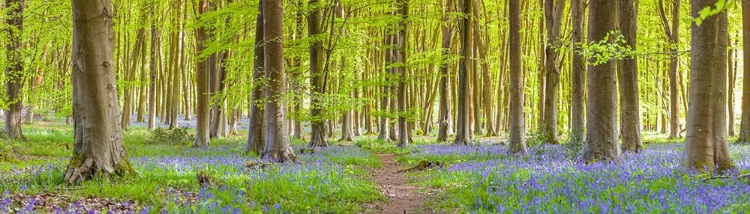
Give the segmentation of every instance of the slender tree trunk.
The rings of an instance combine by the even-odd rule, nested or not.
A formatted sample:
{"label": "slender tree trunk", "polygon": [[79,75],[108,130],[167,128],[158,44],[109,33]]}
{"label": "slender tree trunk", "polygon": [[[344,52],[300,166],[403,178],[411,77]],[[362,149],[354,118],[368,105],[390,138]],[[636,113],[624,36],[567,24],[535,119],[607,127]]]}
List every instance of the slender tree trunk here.
{"label": "slender tree trunk", "polygon": [[406,119],[405,113],[408,113],[407,100],[407,92],[406,83],[408,76],[408,68],[406,64],[407,61],[406,56],[407,22],[408,12],[408,0],[398,0],[398,7],[400,12],[399,31],[397,36],[398,54],[398,61],[401,65],[398,69],[400,70],[400,74],[398,84],[398,96],[397,94],[399,115],[398,118],[398,141],[397,145],[400,147],[405,147],[409,142],[411,129]]}
{"label": "slender tree trunk", "polygon": [[[622,151],[639,152],[643,147],[640,134],[641,128],[641,123],[638,78],[638,62],[635,56],[625,57],[620,63],[618,71],[620,83],[619,84],[621,96],[620,116],[622,143],[621,147]],[[637,50],[636,44],[638,9],[638,0],[620,0],[619,4],[620,28],[625,40],[632,50]]]}
{"label": "slender tree trunk", "polygon": [[728,109],[728,136],[734,136],[736,135],[734,126],[735,122],[734,101],[734,88],[736,81],[736,67],[733,65],[734,61],[734,48],[731,44],[731,38],[728,38],[729,46],[729,51],[727,56],[728,60],[727,61],[729,76],[729,81],[727,89]]}
{"label": "slender tree trunk", "polygon": [[560,29],[562,25],[563,12],[565,7],[566,0],[545,0],[545,11],[547,35],[548,39],[545,51],[546,55],[545,65],[546,83],[545,89],[543,118],[542,131],[547,143],[558,144],[557,134],[558,136],[558,94],[560,74],[560,69],[557,67],[559,63],[559,54],[558,50],[562,43],[560,41]]}
{"label": "slender tree trunk", "polygon": [[[113,38],[112,9],[111,0],[72,0],[73,22],[72,64],[73,70],[71,75],[73,85],[74,145],[73,153],[64,176],[65,183],[75,183],[91,179],[96,176],[128,176],[135,173],[126,156],[121,134],[121,128],[118,122],[120,118],[120,107],[118,102],[115,75],[113,68],[114,42]],[[86,17],[100,17],[96,19],[90,19]]]}
{"label": "slender tree trunk", "polygon": [[468,16],[461,19],[461,49],[458,73],[458,93],[457,121],[457,125],[455,141],[453,143],[456,145],[467,145],[471,143],[472,135],[469,118],[471,113],[470,108],[470,93],[469,84],[470,56],[473,47],[470,45],[471,29],[471,20],[469,17],[472,12],[472,7],[471,0],[463,0],[461,5],[462,9],[462,13]]}
{"label": "slender tree trunk", "polygon": [[523,89],[523,82],[522,71],[523,67],[521,58],[522,56],[521,29],[521,7],[519,1],[509,1],[509,7],[510,37],[509,42],[510,72],[510,99],[509,110],[510,144],[510,152],[515,153],[526,154],[524,115],[523,108],[524,104]]}
{"label": "slender tree trunk", "polygon": [[264,114],[262,111],[262,106],[265,101],[265,92],[264,69],[265,62],[264,57],[264,45],[263,4],[263,0],[259,0],[259,13],[256,20],[254,55],[254,63],[252,89],[252,93],[250,102],[249,123],[249,127],[247,147],[245,149],[245,153],[250,153],[261,154],[263,148],[265,143],[264,138],[265,134],[264,121]]}
{"label": "slender tree trunk", "polygon": [[[322,67],[323,65],[323,47],[322,41],[315,39],[310,46],[310,66],[311,108],[311,137],[309,145],[311,147],[319,146],[326,147],[329,145],[326,130],[325,110],[323,105],[325,94],[322,93],[326,90],[323,87],[324,75]],[[310,0],[308,4],[309,7],[314,8],[307,17],[308,25],[308,35],[311,37],[316,37],[322,35],[321,22],[322,16],[321,3],[317,0]]]}
{"label": "slender tree trunk", "polygon": [[[448,24],[443,24],[442,31],[441,55],[444,60],[440,63],[439,88],[440,97],[439,100],[439,110],[438,121],[439,125],[437,141],[440,142],[447,142],[448,134],[448,130],[450,123],[450,114],[451,116],[450,107],[450,74],[447,62],[447,59],[450,53],[450,49],[453,31]],[[442,21],[447,22],[449,19],[447,15],[445,15]],[[448,8],[451,8],[451,2],[454,0],[448,0]],[[451,10],[449,9],[445,11]]]}
{"label": "slender tree trunk", "polygon": [[[196,108],[196,115],[197,121],[195,139],[195,147],[208,148],[210,144],[210,140],[209,136],[210,132],[209,127],[210,118],[209,111],[210,107],[209,96],[209,79],[210,70],[209,66],[212,65],[206,61],[209,59],[198,59],[195,76],[197,89],[196,92],[197,99]],[[196,31],[196,53],[201,53],[205,48],[208,41],[208,36],[205,29],[203,27],[199,27]],[[209,9],[208,0],[201,0],[198,5],[198,14],[204,14]]]}
{"label": "slender tree trunk", "polygon": [[[726,16],[726,11],[705,18],[699,27],[696,23],[691,26],[692,39],[691,44],[691,56],[690,105],[688,109],[687,130],[685,145],[686,164],[688,168],[703,172],[722,171],[734,167],[734,164],[729,156],[726,138],[726,96],[723,92],[726,88],[726,66],[720,65],[726,63]],[[715,0],[691,0],[691,14],[695,17],[699,17],[699,12],[704,8],[714,6]]]}
{"label": "slender tree trunk", "polygon": [[[620,148],[618,144],[618,137],[616,113],[617,113],[616,98],[616,64],[614,60],[611,59],[599,65],[590,64],[588,68],[588,108],[586,143],[583,156],[587,162],[606,160],[618,160],[620,152]],[[589,42],[598,42],[606,38],[609,33],[616,29],[617,19],[617,5],[607,0],[591,0],[589,4],[589,31],[588,36]]]}
{"label": "slender tree trunk", "polygon": [[[745,144],[750,143],[750,57],[743,55],[743,78],[742,83],[743,85],[742,94],[740,130],[738,142]],[[742,0],[742,25],[743,29],[742,33],[743,41],[743,53],[750,53],[750,0]]]}
{"label": "slender tree trunk", "polygon": [[575,142],[583,140],[585,124],[585,113],[584,92],[585,84],[586,66],[584,57],[581,52],[582,50],[581,46],[585,41],[583,40],[584,28],[585,5],[584,0],[571,0],[571,5],[573,24],[573,36],[572,34],[573,44],[572,75],[573,75],[571,113],[571,141]]}
{"label": "slender tree trunk", "polygon": [[[152,20],[151,27],[151,45],[149,57],[150,57],[149,72],[149,86],[148,109],[148,121],[147,130],[153,130],[155,126],[156,122],[155,118],[156,108],[156,73],[157,75],[156,64],[158,63],[156,55],[159,47],[157,45],[157,30],[156,28],[157,24],[157,20]],[[152,8],[150,12],[151,16],[154,17],[156,13]]]}
{"label": "slender tree trunk", "polygon": [[5,116],[5,133],[9,138],[16,139],[25,139],[23,135],[21,127],[22,123],[22,99],[21,90],[23,87],[24,76],[23,59],[21,54],[22,42],[21,38],[23,30],[23,12],[25,5],[24,0],[6,0],[4,8],[9,9],[6,19],[6,23],[8,26],[7,35],[10,40],[6,46],[7,60],[8,64],[6,68],[6,95],[9,103],[7,113]]}

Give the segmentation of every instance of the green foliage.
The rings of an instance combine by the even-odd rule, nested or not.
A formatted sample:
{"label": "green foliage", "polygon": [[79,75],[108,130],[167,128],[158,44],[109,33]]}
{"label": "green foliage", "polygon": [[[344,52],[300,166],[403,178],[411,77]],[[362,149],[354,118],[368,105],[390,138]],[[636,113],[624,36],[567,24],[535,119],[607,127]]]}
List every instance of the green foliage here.
{"label": "green foliage", "polygon": [[582,44],[582,54],[585,58],[589,59],[588,62],[595,66],[609,62],[612,60],[617,60],[633,56],[637,53],[627,44],[623,35],[616,31],[611,31],[602,39],[598,41],[593,41],[587,44]]}
{"label": "green foliage", "polygon": [[713,7],[711,6],[706,7],[702,9],[698,12],[698,17],[694,17],[693,20],[697,26],[700,26],[704,20],[705,20],[709,17],[720,13],[726,10],[727,8],[726,0],[717,0]]}
{"label": "green foliage", "polygon": [[151,131],[150,135],[151,137],[145,143],[156,144],[160,143],[176,145],[184,144],[190,142],[194,140],[194,136],[188,132],[188,128],[164,129],[159,127]]}

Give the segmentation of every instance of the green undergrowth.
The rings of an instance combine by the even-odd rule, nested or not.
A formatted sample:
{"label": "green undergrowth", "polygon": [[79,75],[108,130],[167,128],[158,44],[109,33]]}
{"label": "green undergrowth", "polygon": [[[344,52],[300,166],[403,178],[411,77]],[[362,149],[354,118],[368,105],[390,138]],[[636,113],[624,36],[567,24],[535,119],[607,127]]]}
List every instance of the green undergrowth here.
{"label": "green undergrowth", "polygon": [[[0,191],[35,193],[55,192],[76,197],[93,196],[136,201],[144,207],[151,207],[151,213],[157,213],[163,209],[170,212],[211,213],[221,212],[225,208],[243,213],[269,212],[282,212],[301,213],[323,211],[327,213],[353,213],[366,211],[361,205],[383,199],[374,183],[369,181],[368,167],[381,167],[381,162],[372,152],[350,146],[332,146],[328,148],[315,148],[312,153],[300,154],[307,144],[303,139],[292,139],[298,158],[298,163],[268,164],[261,167],[247,167],[258,160],[256,156],[243,154],[247,136],[235,135],[220,139],[211,139],[211,149],[192,148],[192,142],[165,142],[155,141],[150,132],[140,127],[132,127],[123,132],[123,138],[130,162],[139,173],[137,177],[127,179],[98,177],[91,181],[73,185],[63,184],[63,174],[72,153],[72,126],[61,124],[44,124],[44,126],[24,125],[24,132],[28,141],[0,141],[3,148],[23,157],[19,162],[0,161]],[[181,196],[187,193],[199,199],[186,204],[189,200]],[[202,176],[209,180],[209,184],[201,183]]]}

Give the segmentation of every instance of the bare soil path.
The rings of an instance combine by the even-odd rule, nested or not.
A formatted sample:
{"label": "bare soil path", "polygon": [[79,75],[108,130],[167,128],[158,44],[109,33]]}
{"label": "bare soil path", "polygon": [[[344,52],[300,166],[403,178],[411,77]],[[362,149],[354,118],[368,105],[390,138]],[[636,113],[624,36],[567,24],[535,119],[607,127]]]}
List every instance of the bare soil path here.
{"label": "bare soil path", "polygon": [[409,185],[403,172],[399,172],[403,167],[397,162],[393,154],[377,154],[383,163],[383,167],[378,169],[372,169],[373,180],[381,186],[380,193],[388,198],[387,201],[375,203],[372,212],[374,213],[393,214],[416,213],[424,213],[429,212],[422,208],[427,199],[426,195],[420,192],[418,187]]}

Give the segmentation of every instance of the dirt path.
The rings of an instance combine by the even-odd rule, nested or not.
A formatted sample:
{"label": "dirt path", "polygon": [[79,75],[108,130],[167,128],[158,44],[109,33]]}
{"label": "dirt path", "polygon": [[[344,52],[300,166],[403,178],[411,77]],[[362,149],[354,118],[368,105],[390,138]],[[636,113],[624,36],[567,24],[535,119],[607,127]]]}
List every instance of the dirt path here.
{"label": "dirt path", "polygon": [[373,169],[372,172],[374,181],[381,186],[380,190],[381,194],[388,197],[387,201],[376,203],[372,209],[373,213],[395,214],[414,213],[423,213],[426,211],[421,209],[428,197],[419,191],[418,187],[409,185],[407,184],[406,179],[403,173],[397,172],[402,169],[401,165],[395,161],[395,156],[392,154],[377,154],[383,163],[383,167],[378,169]]}

